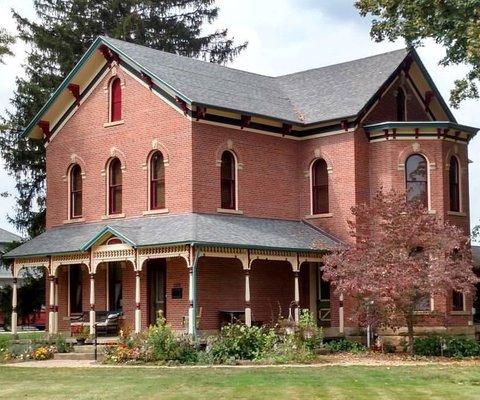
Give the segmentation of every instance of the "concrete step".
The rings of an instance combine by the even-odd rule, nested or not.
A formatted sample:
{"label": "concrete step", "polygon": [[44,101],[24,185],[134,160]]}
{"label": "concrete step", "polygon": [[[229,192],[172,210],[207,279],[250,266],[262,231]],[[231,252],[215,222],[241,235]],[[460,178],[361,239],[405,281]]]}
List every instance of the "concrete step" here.
{"label": "concrete step", "polygon": [[[73,348],[73,352],[78,353],[94,353],[94,345],[74,345]],[[100,346],[98,346],[97,349],[100,350]]]}
{"label": "concrete step", "polygon": [[[57,360],[94,360],[94,353],[78,353],[73,352],[69,353],[58,353],[54,354],[54,359]],[[100,359],[100,357],[97,358]]]}

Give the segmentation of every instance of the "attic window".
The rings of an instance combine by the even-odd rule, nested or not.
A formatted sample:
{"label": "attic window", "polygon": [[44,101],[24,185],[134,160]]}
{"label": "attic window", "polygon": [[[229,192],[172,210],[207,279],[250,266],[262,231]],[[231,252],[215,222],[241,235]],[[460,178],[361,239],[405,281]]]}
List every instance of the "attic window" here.
{"label": "attic window", "polygon": [[110,122],[121,121],[122,117],[122,95],[121,82],[118,77],[112,81],[110,89]]}

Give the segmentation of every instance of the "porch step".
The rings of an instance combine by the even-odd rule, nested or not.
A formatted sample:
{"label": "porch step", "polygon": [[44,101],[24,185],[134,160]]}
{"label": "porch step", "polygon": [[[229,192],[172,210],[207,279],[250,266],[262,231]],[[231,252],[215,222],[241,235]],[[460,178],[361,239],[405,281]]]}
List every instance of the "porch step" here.
{"label": "porch step", "polygon": [[[94,352],[94,345],[74,345],[73,348],[73,352],[76,353],[82,354],[85,353],[89,353],[93,354]],[[104,346],[97,346],[98,353],[99,351],[100,353]]]}
{"label": "porch step", "polygon": [[[54,354],[54,359],[57,360],[94,360],[94,353],[78,353],[73,352],[69,353],[58,353]],[[103,354],[98,354],[97,360],[101,360],[103,358]]]}

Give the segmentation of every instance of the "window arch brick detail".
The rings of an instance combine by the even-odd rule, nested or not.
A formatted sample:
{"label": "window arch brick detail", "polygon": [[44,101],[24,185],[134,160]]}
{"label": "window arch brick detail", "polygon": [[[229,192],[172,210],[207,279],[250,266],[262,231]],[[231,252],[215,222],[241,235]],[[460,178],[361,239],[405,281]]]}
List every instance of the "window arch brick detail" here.
{"label": "window arch brick detail", "polygon": [[226,151],[228,151],[232,153],[234,157],[236,162],[237,172],[242,170],[244,166],[243,161],[242,163],[243,157],[241,156],[241,152],[232,139],[230,139],[218,146],[215,153],[215,158],[217,167],[221,167],[222,154]]}
{"label": "window arch brick detail", "polygon": [[328,175],[333,173],[333,164],[332,159],[328,153],[321,150],[317,148],[318,149],[314,149],[313,154],[313,158],[309,160],[308,161],[308,165],[306,165],[305,172],[304,176],[308,178],[312,176],[311,175],[312,167],[316,160],[321,159],[322,159],[326,162]]}
{"label": "window arch brick detail", "polygon": [[405,171],[405,165],[406,161],[411,155],[416,154],[422,155],[426,158],[428,165],[430,171],[435,170],[437,164],[436,159],[429,151],[422,147],[418,141],[408,145],[403,148],[399,154],[398,159],[398,170]]}

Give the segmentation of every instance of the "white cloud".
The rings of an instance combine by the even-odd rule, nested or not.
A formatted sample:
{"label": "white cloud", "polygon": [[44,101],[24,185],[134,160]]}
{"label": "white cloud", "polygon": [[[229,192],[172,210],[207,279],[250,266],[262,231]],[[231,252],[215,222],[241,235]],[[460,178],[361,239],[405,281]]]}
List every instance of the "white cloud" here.
{"label": "white cloud", "polygon": [[[369,34],[369,21],[359,16],[353,6],[353,1],[345,0],[241,0],[218,0],[217,4],[220,8],[219,18],[209,30],[227,27],[238,42],[249,40],[249,47],[233,62],[232,67],[270,75],[279,75],[341,62],[403,47],[403,42],[391,43],[376,43],[371,40]],[[419,49],[419,53],[442,94],[446,99],[455,79],[461,77],[468,68],[456,66],[446,68],[438,66],[438,62],[442,57],[444,49],[432,42],[428,42],[424,48]],[[14,87],[14,77],[21,73],[22,54],[25,49],[19,43],[14,50],[18,56],[13,59],[7,59],[7,66],[0,66],[0,110],[6,106],[6,102]],[[474,163],[470,165],[470,199],[480,198],[480,139],[474,139],[470,146],[470,157]],[[25,0],[0,0],[0,19],[3,25],[12,30],[14,25],[8,10],[13,6],[24,14],[33,15],[32,2]],[[480,127],[479,101],[470,101],[463,104],[460,110],[454,110],[455,115],[461,123]],[[5,214],[12,208],[11,200],[0,199],[0,226],[6,227]],[[471,202],[472,224],[478,223],[480,216],[480,204]],[[3,186],[5,177],[0,168],[0,178]],[[6,186],[11,187],[12,181],[6,180]]]}

